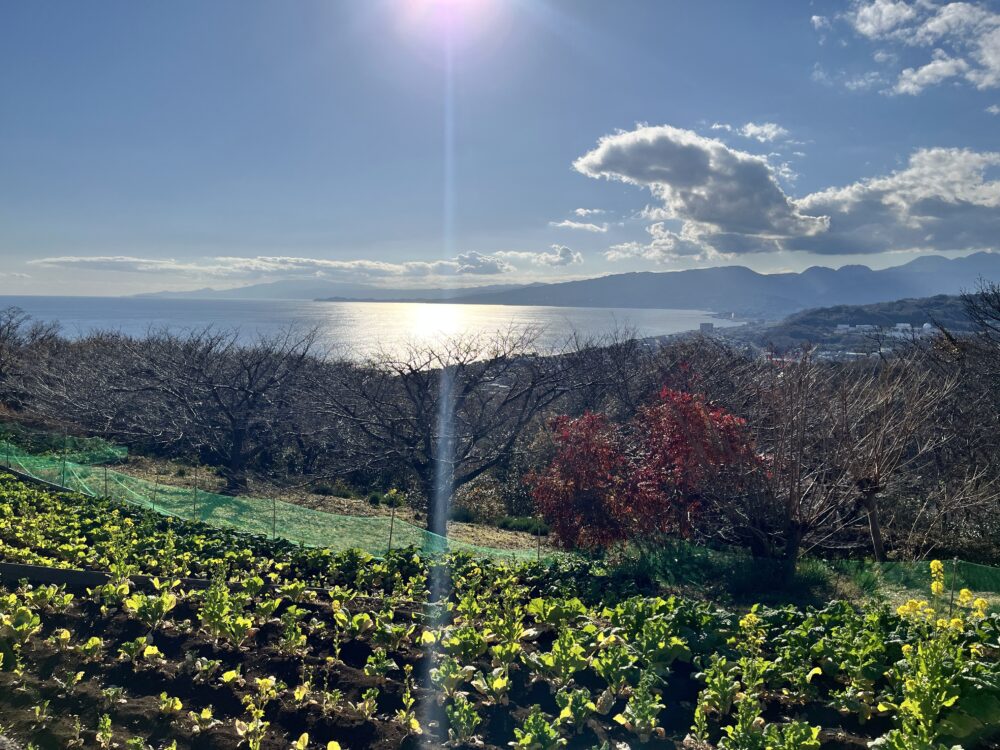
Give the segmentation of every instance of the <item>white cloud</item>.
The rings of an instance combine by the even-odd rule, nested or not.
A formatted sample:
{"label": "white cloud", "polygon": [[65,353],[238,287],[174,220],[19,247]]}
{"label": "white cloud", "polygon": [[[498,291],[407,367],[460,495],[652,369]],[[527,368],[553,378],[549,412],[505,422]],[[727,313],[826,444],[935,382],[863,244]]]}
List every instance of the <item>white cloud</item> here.
{"label": "white cloud", "polygon": [[769,122],[758,123],[748,122],[738,129],[739,134],[747,138],[755,139],[761,142],[770,142],[787,137],[790,134],[788,130],[775,123]]}
{"label": "white cloud", "polygon": [[830,20],[828,17],[820,15],[814,15],[810,18],[813,27],[817,30],[829,29],[832,25]]}
{"label": "white cloud", "polygon": [[883,74],[877,71],[871,71],[859,75],[849,76],[845,75],[842,79],[844,87],[851,91],[865,91],[882,86],[886,82]]}
{"label": "white cloud", "polygon": [[711,129],[734,133],[748,139],[754,139],[760,142],[770,142],[787,138],[789,131],[785,128],[775,123],[769,122],[756,123],[748,122],[741,126],[735,126],[725,123],[715,122],[710,127]]}
{"label": "white cloud", "polygon": [[665,222],[655,222],[646,228],[651,240],[645,243],[637,242],[623,243],[611,246],[605,253],[606,258],[613,261],[634,258],[639,258],[659,263],[663,263],[687,257],[699,260],[706,260],[720,255],[715,249],[707,246],[702,242],[696,231],[686,227],[679,233],[668,228]]}
{"label": "white cloud", "polygon": [[935,50],[933,61],[921,67],[904,69],[900,74],[894,89],[895,93],[914,95],[921,93],[924,89],[948,79],[963,75],[968,71],[969,65],[964,59],[950,57],[942,50]]}
{"label": "white cloud", "polygon": [[[1000,12],[989,4],[963,1],[941,3],[930,0],[854,0],[847,11],[839,16],[858,34],[881,45],[874,58],[880,64],[896,65],[900,56],[896,52],[904,52],[911,60],[915,54],[926,56],[917,65],[912,64],[898,71],[896,82],[885,89],[885,93],[917,94],[932,86],[951,80],[963,81],[983,90],[1000,87]],[[813,75],[818,80],[830,80],[819,68]],[[888,51],[885,46],[896,45],[896,51]]]}
{"label": "white cloud", "polygon": [[984,110],[991,115],[1000,115],[1000,105],[995,104],[989,106]]}
{"label": "white cloud", "polygon": [[579,230],[596,233],[606,233],[608,230],[608,223],[597,224],[586,222],[579,222],[571,220],[564,220],[557,222],[550,222],[549,225],[553,227],[560,228]]}
{"label": "white cloud", "polygon": [[829,230],[816,236],[792,238],[784,244],[785,248],[824,253],[868,253],[918,249],[939,251],[996,249],[1000,230],[1000,180],[987,180],[987,170],[1000,166],[1000,152],[976,152],[966,149],[934,148],[919,150],[912,154],[906,167],[889,175],[860,181],[842,188],[833,188],[812,194],[797,202],[803,211],[821,213],[830,217]]}
{"label": "white cloud", "polygon": [[916,15],[915,9],[906,2],[890,0],[872,0],[872,2],[857,2],[848,17],[850,22],[858,33],[870,38],[878,38],[896,30],[903,24],[913,19]]}
{"label": "white cloud", "polygon": [[17,272],[0,272],[0,278],[19,279],[28,279],[32,277],[28,274]]}
{"label": "white cloud", "polygon": [[549,252],[511,251],[500,251],[494,254],[504,259],[524,261],[540,266],[551,267],[560,267],[579,264],[583,263],[583,258],[581,254],[564,245],[553,244]]}
{"label": "white cloud", "polygon": [[763,158],[732,149],[721,142],[670,126],[642,127],[602,138],[596,148],[573,163],[576,169],[587,176],[615,180],[646,187],[663,205],[644,209],[639,216],[655,221],[648,226],[649,241],[615,244],[605,254],[611,260],[640,257],[658,261],[694,256],[703,259],[752,253],[799,250],[825,254],[850,254],[921,250],[950,251],[995,249],[1000,235],[1000,179],[988,179],[989,172],[1000,165],[1000,153],[941,148],[914,151],[905,167],[893,173],[795,198],[786,195],[775,176],[778,171]]}
{"label": "white cloud", "polygon": [[593,215],[601,215],[607,212],[603,209],[576,208],[573,213],[579,217],[585,217]]}
{"label": "white cloud", "polygon": [[67,256],[38,259],[28,263],[37,266],[138,273],[162,273],[242,279],[265,277],[300,277],[309,276],[355,278],[375,278],[505,274],[517,270],[508,261],[498,255],[467,252],[449,260],[392,262],[369,260],[338,260],[277,256],[236,257],[220,256],[197,261],[184,261],[126,256]]}
{"label": "white cloud", "polygon": [[657,127],[644,126],[602,138],[595,149],[576,160],[573,166],[581,173],[594,178],[604,178],[646,187],[663,203],[663,216],[689,224],[685,236],[734,233],[743,235],[776,236],[807,234],[822,231],[826,223],[822,217],[803,215],[783,192],[766,158],[736,150],[717,140],[701,136],[691,131],[664,125]]}

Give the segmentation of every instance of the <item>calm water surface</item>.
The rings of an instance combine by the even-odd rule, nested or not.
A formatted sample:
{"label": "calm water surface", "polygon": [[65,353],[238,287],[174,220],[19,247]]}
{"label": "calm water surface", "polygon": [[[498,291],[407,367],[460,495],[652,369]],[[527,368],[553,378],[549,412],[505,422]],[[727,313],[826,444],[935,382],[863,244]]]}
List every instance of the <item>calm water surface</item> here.
{"label": "calm water surface", "polygon": [[642,338],[695,330],[705,321],[724,326],[734,324],[711,317],[711,313],[692,310],[591,308],[420,303],[223,300],[189,300],[129,298],[60,297],[0,297],[0,308],[16,305],[37,319],[59,322],[65,335],[80,336],[96,330],[111,329],[139,336],[151,328],[165,327],[178,331],[205,327],[238,328],[247,339],[280,331],[290,326],[318,327],[325,347],[357,357],[380,350],[397,351],[409,345],[427,345],[455,335],[488,335],[503,330],[539,329],[538,348],[543,351],[559,350],[571,335],[600,336],[625,326]]}

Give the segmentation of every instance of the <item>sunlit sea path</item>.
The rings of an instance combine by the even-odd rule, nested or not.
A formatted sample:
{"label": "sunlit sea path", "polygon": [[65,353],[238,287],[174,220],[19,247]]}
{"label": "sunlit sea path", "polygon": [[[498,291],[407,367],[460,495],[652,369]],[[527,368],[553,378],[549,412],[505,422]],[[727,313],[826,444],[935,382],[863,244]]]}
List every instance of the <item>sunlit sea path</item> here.
{"label": "sunlit sea path", "polygon": [[501,330],[540,329],[537,345],[541,351],[558,350],[575,331],[582,336],[601,336],[619,328],[628,328],[641,338],[697,330],[702,322],[713,322],[717,326],[736,325],[704,311],[660,309],[599,308],[411,303],[224,300],[190,300],[135,298],[52,297],[0,297],[0,307],[18,306],[37,319],[59,322],[65,335],[76,337],[96,330],[111,329],[139,336],[151,328],[194,329],[210,325],[221,328],[238,328],[245,338],[274,333],[290,326],[319,327],[322,344],[332,351],[359,358],[379,350],[397,352],[409,345],[429,345],[455,335],[489,335]]}

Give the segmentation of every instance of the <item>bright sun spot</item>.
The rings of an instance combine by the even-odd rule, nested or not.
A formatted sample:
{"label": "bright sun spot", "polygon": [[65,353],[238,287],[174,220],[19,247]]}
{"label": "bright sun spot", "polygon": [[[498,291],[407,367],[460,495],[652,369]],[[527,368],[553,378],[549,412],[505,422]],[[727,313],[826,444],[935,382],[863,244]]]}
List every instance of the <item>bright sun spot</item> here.
{"label": "bright sun spot", "polygon": [[450,39],[460,46],[469,43],[489,33],[499,13],[499,0],[398,0],[401,10],[400,19],[406,32],[433,40]]}

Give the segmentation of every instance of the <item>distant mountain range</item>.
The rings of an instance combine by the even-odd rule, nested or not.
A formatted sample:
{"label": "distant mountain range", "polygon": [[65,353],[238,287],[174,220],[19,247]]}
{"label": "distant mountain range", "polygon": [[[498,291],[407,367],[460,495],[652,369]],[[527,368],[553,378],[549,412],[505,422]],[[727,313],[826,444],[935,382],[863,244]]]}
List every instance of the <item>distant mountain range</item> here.
{"label": "distant mountain range", "polygon": [[144,298],[190,299],[297,300],[408,301],[439,301],[467,295],[494,293],[523,288],[524,285],[502,284],[473,287],[421,289],[390,289],[359,284],[335,282],[313,279],[309,280],[284,280],[221,290],[209,288],[180,292],[165,291],[135,295]]}
{"label": "distant mountain range", "polygon": [[823,267],[812,267],[800,273],[761,274],[739,265],[660,273],[632,273],[518,289],[490,294],[481,293],[455,298],[452,302],[527,305],[698,309],[731,313],[746,317],[780,317],[803,309],[844,304],[866,304],[900,299],[958,293],[975,288],[979,279],[1000,280],[1000,254],[982,252],[956,259],[933,256],[921,257],[903,265],[876,271],[862,265],[849,265],[836,270]]}
{"label": "distant mountain range", "polygon": [[1000,253],[981,252],[953,260],[938,256],[923,256],[900,266],[875,271],[864,265],[849,265],[836,270],[817,266],[798,273],[761,274],[743,266],[726,266],[681,271],[624,273],[583,280],[523,286],[509,285],[448,289],[396,290],[320,281],[281,281],[222,291],[206,290],[182,293],[161,293],[155,296],[248,299],[318,299],[390,301],[446,301],[454,303],[578,307],[652,308],[695,309],[737,314],[742,317],[775,319],[803,309],[823,306],[868,304],[900,299],[959,293],[975,288],[979,279],[1000,280]]}

